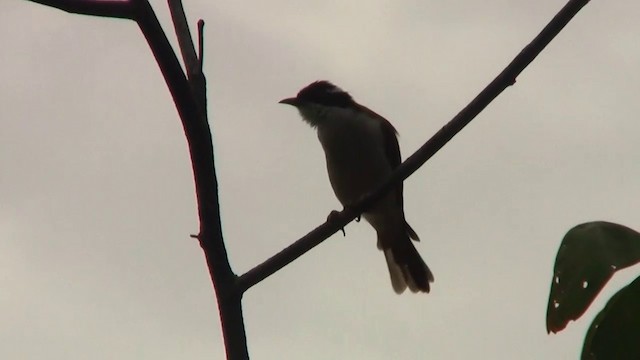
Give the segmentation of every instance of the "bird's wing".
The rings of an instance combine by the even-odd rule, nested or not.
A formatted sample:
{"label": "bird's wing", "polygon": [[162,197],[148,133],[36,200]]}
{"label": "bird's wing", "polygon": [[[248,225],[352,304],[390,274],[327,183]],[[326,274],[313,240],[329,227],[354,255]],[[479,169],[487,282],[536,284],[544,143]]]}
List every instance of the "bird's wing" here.
{"label": "bird's wing", "polygon": [[[361,105],[359,105],[362,111],[374,118],[379,120],[383,137],[383,144],[386,157],[391,169],[394,170],[401,164],[401,155],[397,136],[398,132],[390,122],[383,117],[366,107]],[[400,182],[396,189],[396,200],[401,209],[403,209],[403,182]]]}

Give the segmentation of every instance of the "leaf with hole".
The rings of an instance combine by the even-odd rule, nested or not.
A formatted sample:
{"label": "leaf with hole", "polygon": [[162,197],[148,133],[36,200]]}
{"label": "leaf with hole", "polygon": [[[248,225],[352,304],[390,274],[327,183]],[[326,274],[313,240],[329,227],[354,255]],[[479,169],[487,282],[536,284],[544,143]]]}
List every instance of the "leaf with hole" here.
{"label": "leaf with hole", "polygon": [[601,221],[580,224],[568,231],[564,238],[558,251],[555,264],[547,310],[547,332],[558,332],[565,328],[569,321],[578,319],[587,309],[601,290],[616,271],[634,265],[640,261],[640,234],[632,229],[618,224]]}

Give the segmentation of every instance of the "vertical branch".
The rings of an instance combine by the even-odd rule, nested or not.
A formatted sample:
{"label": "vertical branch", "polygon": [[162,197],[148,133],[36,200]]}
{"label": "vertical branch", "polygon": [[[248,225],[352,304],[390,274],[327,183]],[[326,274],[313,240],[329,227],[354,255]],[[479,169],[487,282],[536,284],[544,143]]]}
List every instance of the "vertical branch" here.
{"label": "vertical branch", "polygon": [[137,5],[136,20],[150,47],[166,81],[180,116],[188,143],[194,175],[200,223],[199,241],[204,252],[217,297],[227,359],[244,360],[249,358],[248,354],[241,303],[242,293],[236,290],[236,276],[231,269],[223,239],[219,207],[218,188],[211,133],[207,118],[206,105],[206,82],[194,49],[182,7],[179,0],[172,1],[172,15],[180,43],[181,50],[189,78],[187,79],[152,9],[147,0],[135,0]]}
{"label": "vertical branch", "polygon": [[206,80],[202,71],[203,43],[202,31],[204,23],[201,19],[198,24],[199,59],[196,54],[186,21],[180,0],[169,0],[172,16],[178,37],[188,76],[188,80],[153,11],[148,0],[29,0],[36,3],[53,7],[72,13],[135,20],[146,39],[158,64],[169,89],[181,120],[188,144],[194,176],[200,226],[198,238],[204,253],[217,298],[227,359],[244,360],[249,359],[241,304],[242,292],[237,290],[237,276],[232,272],[223,240],[218,195],[218,184],[216,175],[211,133],[206,113]]}

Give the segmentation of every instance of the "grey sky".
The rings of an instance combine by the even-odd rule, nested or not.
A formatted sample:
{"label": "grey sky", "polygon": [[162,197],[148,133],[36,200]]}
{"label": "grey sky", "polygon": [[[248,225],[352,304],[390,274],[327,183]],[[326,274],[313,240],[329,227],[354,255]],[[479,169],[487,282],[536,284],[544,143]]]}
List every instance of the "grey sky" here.
{"label": "grey sky", "polygon": [[[347,226],[347,237],[337,235],[245,294],[244,306],[250,354],[255,359],[577,359],[587,326],[603,303],[602,297],[584,317],[556,336],[546,335],[544,317],[555,252],[564,233],[576,223],[603,218],[640,229],[636,214],[640,171],[637,138],[640,88],[637,1],[592,1],[500,98],[404,184],[407,219],[423,240],[416,246],[435,274],[431,295],[394,294],[382,255],[375,247],[375,233],[365,222]],[[166,86],[141,33],[133,22],[72,15],[21,0],[0,2],[0,169],[0,359],[217,359],[223,354],[216,304],[201,250],[189,234],[198,231],[192,177],[184,136]],[[312,1],[226,2],[183,0],[192,22],[205,18],[205,60],[225,237],[234,270],[241,274],[324,221],[328,213],[339,206],[330,189],[321,148],[313,132],[291,108],[276,104],[312,81],[327,78],[351,93],[355,99],[391,120],[401,134],[400,143],[405,158],[439,129],[478,93],[564,5],[565,1],[489,1],[447,2],[396,1],[340,2]],[[639,272],[633,269],[615,278],[602,295],[605,299]],[[152,2],[173,42],[165,1]]]}

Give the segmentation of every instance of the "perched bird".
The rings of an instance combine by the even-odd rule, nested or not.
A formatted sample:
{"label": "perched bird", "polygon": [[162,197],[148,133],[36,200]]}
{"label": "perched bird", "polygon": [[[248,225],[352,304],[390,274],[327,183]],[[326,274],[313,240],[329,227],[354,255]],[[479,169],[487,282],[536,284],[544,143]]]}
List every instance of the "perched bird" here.
{"label": "perched bird", "polygon": [[[347,207],[355,203],[378,186],[402,162],[397,137],[397,132],[390,122],[366,107],[359,104],[346,92],[327,81],[316,81],[299,91],[296,97],[282,99],[280,103],[295,106],[305,121],[317,130],[317,134],[325,154],[329,179],[336,196],[343,206]],[[384,252],[394,291],[399,294],[408,287],[412,292],[429,292],[431,283],[434,279],[432,273],[410,240],[420,241],[418,236],[405,220],[403,205],[403,186],[401,182],[396,188],[365,212],[363,216],[377,232],[377,246]]]}

